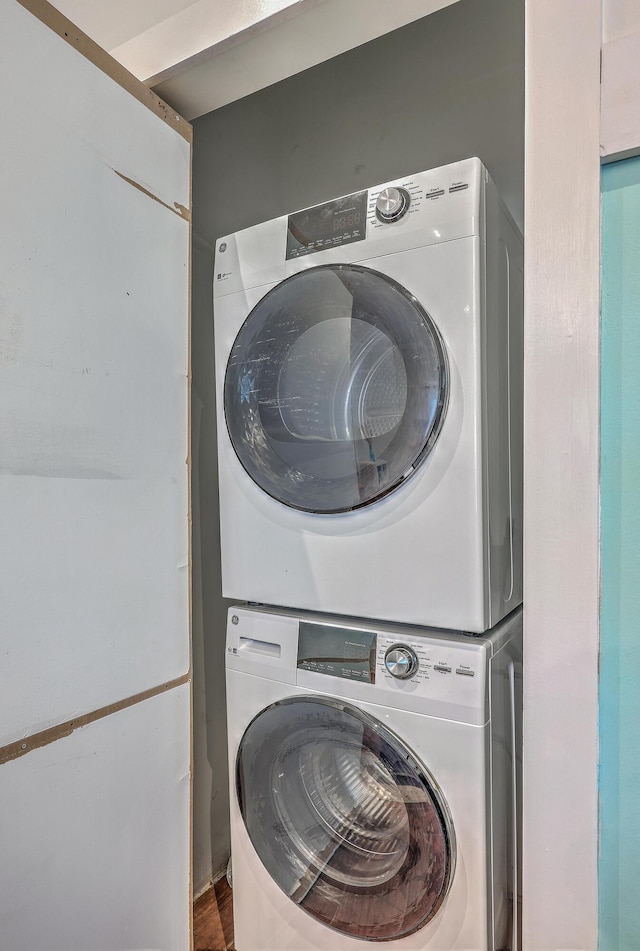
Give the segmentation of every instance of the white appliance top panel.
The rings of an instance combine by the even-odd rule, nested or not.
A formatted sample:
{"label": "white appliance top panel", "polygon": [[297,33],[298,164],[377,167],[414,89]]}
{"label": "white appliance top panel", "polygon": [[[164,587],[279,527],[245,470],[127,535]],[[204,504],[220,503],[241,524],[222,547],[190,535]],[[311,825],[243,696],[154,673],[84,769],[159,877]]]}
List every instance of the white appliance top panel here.
{"label": "white appliance top panel", "polygon": [[[512,629],[512,622],[503,625],[496,634],[481,638],[430,631],[409,626],[396,626],[306,615],[284,614],[234,606],[229,612],[226,655],[228,668],[251,675],[341,697],[353,701],[362,701],[482,726],[488,720],[488,668],[491,654]],[[401,656],[412,656],[416,667],[407,679],[392,676],[385,663],[386,654],[399,648]]]}
{"label": "white appliance top panel", "polygon": [[[257,225],[221,239],[217,242],[214,275],[214,297],[221,297],[242,290],[280,281],[304,269],[328,263],[352,263],[400,251],[474,235],[484,238],[484,186],[489,176],[479,159],[472,158],[436,169],[410,175],[357,192]],[[394,189],[403,196],[404,205],[397,220],[383,221],[377,216],[376,207],[386,189]]]}

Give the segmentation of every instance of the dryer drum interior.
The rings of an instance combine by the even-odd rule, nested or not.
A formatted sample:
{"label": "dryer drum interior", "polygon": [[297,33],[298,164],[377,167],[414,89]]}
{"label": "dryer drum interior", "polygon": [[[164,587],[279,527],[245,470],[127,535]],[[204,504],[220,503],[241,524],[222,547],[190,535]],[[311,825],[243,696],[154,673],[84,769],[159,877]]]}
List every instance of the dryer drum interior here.
{"label": "dryer drum interior", "polygon": [[327,514],[347,511],[372,503],[394,489],[425,459],[439,434],[448,398],[447,358],[438,329],[420,304],[402,285],[375,271],[358,265],[328,265],[308,269],[285,280],[262,298],[247,317],[233,345],[226,370],[224,400],[227,427],[234,450],[247,473],[267,494],[296,509]]}
{"label": "dryer drum interior", "polygon": [[280,701],[263,710],[246,729],[238,751],[236,780],[239,806],[248,833],[257,854],[275,882],[303,910],[336,931],[358,938],[382,941],[400,938],[421,928],[437,913],[448,891],[455,865],[455,840],[450,814],[435,781],[404,745],[378,721],[350,705],[328,698],[304,697]]}

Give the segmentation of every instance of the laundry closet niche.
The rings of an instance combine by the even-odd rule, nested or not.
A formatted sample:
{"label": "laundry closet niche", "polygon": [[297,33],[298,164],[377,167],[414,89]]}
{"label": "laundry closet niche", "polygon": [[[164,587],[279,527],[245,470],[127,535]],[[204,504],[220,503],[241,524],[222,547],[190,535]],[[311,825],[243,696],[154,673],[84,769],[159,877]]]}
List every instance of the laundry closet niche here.
{"label": "laundry closet niche", "polygon": [[475,155],[483,160],[519,227],[523,226],[524,98],[524,0],[460,0],[440,11],[194,120],[193,197],[193,480],[194,604],[193,627],[194,710],[194,889],[196,893],[224,867],[228,854],[228,785],[225,731],[224,646],[227,605],[221,596],[216,457],[212,287],[215,240],[222,236],[283,214],[405,175]]}

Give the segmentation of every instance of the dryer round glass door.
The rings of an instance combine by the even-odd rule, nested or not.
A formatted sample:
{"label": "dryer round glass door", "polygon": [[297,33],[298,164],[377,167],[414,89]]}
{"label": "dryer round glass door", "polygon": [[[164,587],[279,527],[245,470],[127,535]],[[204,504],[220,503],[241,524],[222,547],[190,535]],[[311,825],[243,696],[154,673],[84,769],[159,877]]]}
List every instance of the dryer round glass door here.
{"label": "dryer round glass door", "polygon": [[437,913],[450,887],[455,865],[455,840],[450,814],[435,781],[404,744],[377,720],[344,702],[328,698],[306,697],[283,700],[268,707],[252,721],[244,734],[238,751],[236,779],[239,806],[249,837],[263,865],[280,888],[307,913],[336,931],[361,939],[383,941],[397,939],[420,929]]}
{"label": "dryer round glass door", "polygon": [[287,505],[306,511],[329,514],[349,511],[376,501],[397,487],[423,462],[437,439],[447,402],[448,388],[447,362],[443,344],[433,320],[405,288],[378,272],[356,265],[331,265],[312,268],[288,278],[264,296],[248,316],[236,338],[228,362],[224,387],[224,405],[229,436],[238,458],[250,477],[268,494]]}

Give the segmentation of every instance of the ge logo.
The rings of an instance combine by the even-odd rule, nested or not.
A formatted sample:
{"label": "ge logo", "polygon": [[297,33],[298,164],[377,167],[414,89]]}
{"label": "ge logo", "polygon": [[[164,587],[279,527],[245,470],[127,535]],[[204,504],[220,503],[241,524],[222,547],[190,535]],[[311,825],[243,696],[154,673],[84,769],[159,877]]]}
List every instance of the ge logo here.
{"label": "ge logo", "polygon": [[239,616],[234,614],[231,619],[233,625],[237,625],[239,622]]}
{"label": "ge logo", "polygon": [[227,245],[225,242],[222,242],[219,246],[219,247],[218,251],[222,253],[226,251]]}

